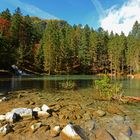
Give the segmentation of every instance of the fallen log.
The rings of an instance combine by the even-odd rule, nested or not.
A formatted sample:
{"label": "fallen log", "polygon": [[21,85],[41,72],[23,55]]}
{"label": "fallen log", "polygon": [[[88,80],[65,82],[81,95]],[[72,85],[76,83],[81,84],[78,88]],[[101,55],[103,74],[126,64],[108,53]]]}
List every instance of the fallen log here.
{"label": "fallen log", "polygon": [[118,100],[124,102],[140,102],[140,97],[128,96],[115,96],[111,98],[114,100]]}
{"label": "fallen log", "polygon": [[140,97],[127,96],[122,96],[122,99],[125,99],[129,101],[133,101],[140,102]]}

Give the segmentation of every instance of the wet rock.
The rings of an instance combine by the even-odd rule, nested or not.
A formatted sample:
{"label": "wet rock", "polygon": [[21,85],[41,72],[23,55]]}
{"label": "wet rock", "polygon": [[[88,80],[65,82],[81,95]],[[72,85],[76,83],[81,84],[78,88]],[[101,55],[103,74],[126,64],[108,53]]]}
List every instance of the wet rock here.
{"label": "wet rock", "polygon": [[14,109],[10,112],[15,113],[21,116],[21,117],[25,117],[32,118],[32,113],[33,113],[32,109],[24,108],[16,108]]}
{"label": "wet rock", "polygon": [[9,113],[6,113],[5,117],[6,121],[13,123],[18,121],[22,118],[17,114],[12,112],[7,112]]}
{"label": "wet rock", "polygon": [[18,94],[17,98],[19,99],[23,97],[25,97],[21,94]]}
{"label": "wet rock", "polygon": [[98,117],[102,117],[106,115],[106,112],[105,112],[101,110],[99,110],[95,111],[95,112]]}
{"label": "wet rock", "polygon": [[36,123],[31,126],[32,131],[34,132],[39,128],[41,127],[42,123],[40,122],[38,123]]}
{"label": "wet rock", "polygon": [[98,129],[95,134],[96,140],[114,140],[114,138],[109,132],[104,129]]}
{"label": "wet rock", "polygon": [[89,131],[90,131],[94,130],[95,126],[95,120],[90,120],[86,121],[84,125],[85,125],[84,128]]}
{"label": "wet rock", "polygon": [[113,106],[109,106],[107,107],[107,111],[112,114],[122,115],[126,114],[124,112],[115,105]]}
{"label": "wet rock", "polygon": [[55,137],[59,135],[61,131],[61,127],[59,126],[54,126],[56,127],[52,128],[51,133],[51,137]]}
{"label": "wet rock", "polygon": [[38,111],[37,114],[38,117],[50,117],[52,115],[47,112],[43,111],[42,111]]}
{"label": "wet rock", "polygon": [[76,115],[72,114],[70,114],[68,118],[70,118],[68,119],[72,121],[77,119]]}
{"label": "wet rock", "polygon": [[124,117],[123,117],[119,115],[115,115],[114,117],[113,115],[112,121],[117,124],[123,124],[124,122]]}
{"label": "wet rock", "polygon": [[130,138],[126,135],[124,133],[120,133],[117,138],[117,140],[130,140]]}
{"label": "wet rock", "polygon": [[6,118],[6,116],[4,115],[0,115],[0,121],[4,121]]}
{"label": "wet rock", "polygon": [[40,109],[42,108],[37,107],[36,107],[32,110],[37,112],[42,110]]}
{"label": "wet rock", "polygon": [[81,139],[87,140],[87,138],[81,128],[73,125],[70,123],[69,124],[65,126],[61,132],[61,137],[65,140],[67,139],[72,140],[83,140]]}
{"label": "wet rock", "polygon": [[35,105],[35,102],[34,101],[30,101],[29,105]]}
{"label": "wet rock", "polygon": [[84,120],[90,120],[92,118],[91,114],[86,113],[82,116]]}
{"label": "wet rock", "polygon": [[8,133],[13,131],[12,126],[9,124],[8,124],[4,125],[4,126],[0,128],[0,134],[2,135],[6,135]]}
{"label": "wet rock", "polygon": [[29,102],[31,101],[27,100],[23,102],[27,105],[31,103]]}
{"label": "wet rock", "polygon": [[46,105],[45,104],[41,107],[42,111],[46,112],[51,109]]}
{"label": "wet rock", "polygon": [[0,102],[7,101],[9,99],[6,97],[2,97],[0,100]]}

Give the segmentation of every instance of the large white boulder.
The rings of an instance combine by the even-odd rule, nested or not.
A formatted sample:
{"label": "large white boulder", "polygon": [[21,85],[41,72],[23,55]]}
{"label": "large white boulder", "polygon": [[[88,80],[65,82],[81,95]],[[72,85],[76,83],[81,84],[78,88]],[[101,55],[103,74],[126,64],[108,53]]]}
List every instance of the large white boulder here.
{"label": "large white boulder", "polygon": [[45,104],[41,107],[42,111],[48,112],[47,111],[51,109],[46,105]]}
{"label": "large white boulder", "polygon": [[69,125],[65,126],[61,132],[61,136],[63,139],[76,140],[82,140],[82,139],[79,134],[75,131],[72,124],[67,124]]}
{"label": "large white boulder", "polygon": [[11,112],[7,112],[5,116],[6,121],[13,123],[19,121],[20,117],[21,118],[18,114]]}
{"label": "large white boulder", "polygon": [[21,116],[22,117],[32,117],[32,113],[33,113],[32,109],[26,108],[16,108],[14,109],[10,112],[15,113]]}

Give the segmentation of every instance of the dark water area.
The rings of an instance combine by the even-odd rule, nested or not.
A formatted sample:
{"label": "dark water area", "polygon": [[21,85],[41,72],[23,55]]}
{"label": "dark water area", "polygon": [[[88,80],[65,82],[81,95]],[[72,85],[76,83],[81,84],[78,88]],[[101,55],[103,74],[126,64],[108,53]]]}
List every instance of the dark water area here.
{"label": "dark water area", "polygon": [[[0,93],[6,93],[9,91],[23,90],[30,89],[34,89],[46,91],[50,91],[59,90],[60,88],[60,84],[63,82],[69,81],[74,81],[76,85],[77,89],[91,90],[93,88],[94,90],[94,81],[97,79],[101,79],[101,77],[90,75],[62,75],[60,76],[17,76],[5,77],[7,76],[0,77]],[[114,82],[119,82],[122,84],[124,92],[125,95],[134,96],[140,96],[140,79],[134,79],[122,78],[117,80]]]}

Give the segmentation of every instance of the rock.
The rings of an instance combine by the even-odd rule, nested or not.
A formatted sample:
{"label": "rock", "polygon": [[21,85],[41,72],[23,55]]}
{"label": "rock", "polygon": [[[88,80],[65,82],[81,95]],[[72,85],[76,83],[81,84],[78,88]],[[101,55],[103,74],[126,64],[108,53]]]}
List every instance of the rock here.
{"label": "rock", "polygon": [[114,140],[115,139],[109,132],[104,129],[100,129],[96,130],[95,134],[96,140]]}
{"label": "rock", "polygon": [[31,101],[27,100],[23,102],[27,105],[31,103],[29,102]]}
{"label": "rock", "polygon": [[48,112],[42,111],[38,111],[37,114],[38,117],[50,117],[51,116]]}
{"label": "rock", "polygon": [[123,117],[119,115],[115,115],[114,117],[113,115],[112,121],[117,124],[120,123],[118,124],[123,124],[124,122],[124,117]]}
{"label": "rock", "polygon": [[19,99],[23,97],[23,95],[22,94],[18,94],[17,98]]}
{"label": "rock", "polygon": [[6,121],[13,123],[18,121],[22,118],[17,114],[12,112],[7,112],[9,113],[6,113],[5,117]]}
{"label": "rock", "polygon": [[35,105],[35,102],[34,101],[30,101],[29,105]]}
{"label": "rock", "polygon": [[122,133],[121,132],[118,136],[118,139],[116,140],[130,140],[130,138],[124,134]]}
{"label": "rock", "polygon": [[32,118],[32,113],[33,113],[32,109],[24,108],[16,108],[14,109],[10,112],[15,113],[21,116],[22,117],[27,117]]}
{"label": "rock", "polygon": [[101,110],[98,110],[94,112],[96,113],[98,117],[102,117],[106,115],[106,112],[105,112]]}
{"label": "rock", "polygon": [[112,114],[122,115],[126,115],[125,114],[120,108],[119,110],[119,106],[118,108],[115,104],[114,106],[109,106],[107,107],[107,111]]}
{"label": "rock", "polygon": [[37,112],[42,110],[40,109],[42,108],[37,107],[36,107],[32,110]]}
{"label": "rock", "polygon": [[84,120],[90,120],[91,119],[91,115],[86,113],[82,116]]}
{"label": "rock", "polygon": [[40,122],[38,123],[36,123],[31,126],[32,131],[34,132],[39,128],[41,127],[42,123]]}
{"label": "rock", "polygon": [[0,102],[7,101],[9,99],[6,97],[2,97],[0,100]]}
{"label": "rock", "polygon": [[[69,124],[65,126],[61,132],[61,136],[64,140],[68,139],[69,140],[82,140],[83,138],[79,135],[83,135],[81,136],[85,135],[81,133],[84,133],[80,130],[82,129],[77,128],[77,129],[76,131],[73,125],[69,123]],[[78,134],[77,132],[78,130]],[[84,140],[86,140],[85,138]]]}
{"label": "rock", "polygon": [[0,128],[0,133],[1,135],[5,135],[10,132],[13,131],[12,128],[13,127],[9,124],[8,124],[4,125],[4,126]]}
{"label": "rock", "polygon": [[122,125],[117,125],[116,127],[116,131],[121,132],[127,136],[131,136],[132,135],[132,131],[131,127],[127,126],[128,125],[120,124]]}
{"label": "rock", "polygon": [[95,120],[90,120],[86,121],[84,125],[85,125],[86,130],[91,131],[95,128]]}
{"label": "rock", "polygon": [[51,109],[46,105],[45,104],[41,107],[42,111],[46,112]]}
{"label": "rock", "polygon": [[6,120],[6,116],[4,115],[0,115],[0,121],[2,121]]}
{"label": "rock", "polygon": [[58,136],[59,135],[61,131],[61,127],[59,126],[55,126],[51,131],[51,136],[54,137]]}

